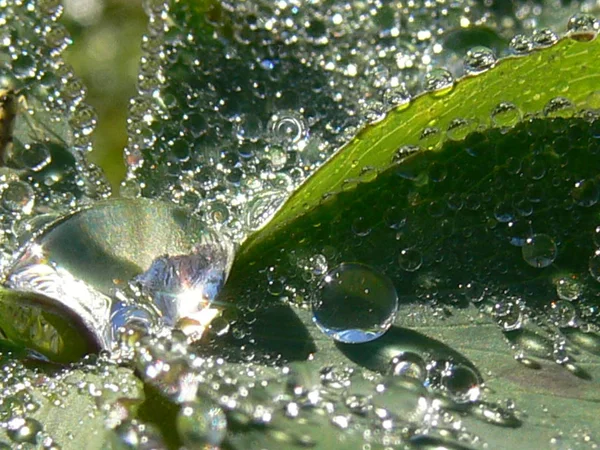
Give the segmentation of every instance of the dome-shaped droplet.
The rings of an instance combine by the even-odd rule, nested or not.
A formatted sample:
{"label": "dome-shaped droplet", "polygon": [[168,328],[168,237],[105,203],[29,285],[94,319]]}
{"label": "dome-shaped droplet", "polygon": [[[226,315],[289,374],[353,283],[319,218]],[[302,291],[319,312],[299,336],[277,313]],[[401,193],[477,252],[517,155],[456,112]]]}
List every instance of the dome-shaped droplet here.
{"label": "dome-shaped droplet", "polygon": [[460,403],[473,402],[478,400],[481,395],[481,381],[479,375],[469,366],[462,364],[448,364],[442,372],[441,380],[441,384],[444,390],[455,402]]}
{"label": "dome-shaped droplet", "polygon": [[454,85],[454,78],[450,72],[445,69],[439,68],[431,71],[426,74],[424,83],[424,87],[425,91],[430,92],[437,96],[442,96],[448,94],[452,89]]}
{"label": "dome-shaped droplet", "polygon": [[533,33],[532,38],[533,46],[536,48],[543,48],[548,47],[554,45],[558,41],[558,37],[556,33],[551,30],[547,28],[540,29],[536,29]]}
{"label": "dome-shaped droplet", "polygon": [[535,234],[527,239],[522,247],[522,252],[523,258],[530,266],[538,268],[545,268],[552,264],[556,258],[557,254],[557,248],[556,244],[552,238],[545,234]]}
{"label": "dome-shaped droplet", "polygon": [[491,119],[493,124],[498,127],[507,128],[514,126],[521,121],[522,116],[520,110],[513,103],[507,102],[500,102],[494,109],[491,114]]}
{"label": "dome-shaped droplet", "polygon": [[509,47],[512,52],[517,55],[529,53],[532,49],[534,44],[531,38],[525,35],[521,34],[517,34],[510,40]]}
{"label": "dome-shaped droplet", "polygon": [[0,196],[3,206],[10,211],[23,214],[31,214],[35,200],[35,194],[33,188],[25,181],[11,181],[1,193]]}
{"label": "dome-shaped droplet", "polygon": [[344,263],[332,270],[326,275],[312,301],[313,321],[324,333],[338,341],[346,343],[360,343],[373,340],[381,336],[390,327],[394,320],[398,309],[398,297],[394,286],[390,279],[369,266],[355,263]]}
{"label": "dome-shaped droplet", "polygon": [[571,191],[571,195],[575,203],[583,207],[589,207],[593,206],[598,202],[600,194],[600,190],[595,181],[593,180],[578,180],[574,185]]}
{"label": "dome-shaped droplet", "polygon": [[467,74],[477,74],[485,71],[491,68],[495,65],[497,60],[495,55],[491,49],[483,46],[478,46],[469,50],[466,55],[464,62],[464,69]]}
{"label": "dome-shaped droplet", "polygon": [[590,41],[596,38],[597,35],[600,28],[600,22],[592,15],[584,13],[577,13],[570,18],[567,25],[568,32],[568,36],[573,39],[579,41]]}

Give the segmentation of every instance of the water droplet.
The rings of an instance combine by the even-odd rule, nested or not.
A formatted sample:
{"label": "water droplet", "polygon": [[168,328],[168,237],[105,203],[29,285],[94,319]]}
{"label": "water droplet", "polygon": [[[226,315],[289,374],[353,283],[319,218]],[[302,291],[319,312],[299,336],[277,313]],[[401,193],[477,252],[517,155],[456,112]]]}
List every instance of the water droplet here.
{"label": "water droplet", "polygon": [[549,266],[555,261],[557,254],[557,248],[556,244],[552,238],[545,234],[536,234],[526,239],[525,243],[522,247],[522,252],[523,258],[530,266],[538,268],[544,268]]}
{"label": "water droplet", "polygon": [[571,195],[574,201],[579,205],[583,207],[591,207],[597,203],[600,195],[600,190],[594,180],[581,180],[576,183],[571,191]]}
{"label": "water droplet", "polygon": [[590,258],[588,268],[591,275],[596,281],[600,282],[600,252],[598,249]]}
{"label": "water droplet", "polygon": [[298,146],[307,139],[309,131],[307,122],[302,115],[292,111],[283,111],[272,115],[267,126],[272,141],[288,147]]}
{"label": "water droplet", "polygon": [[496,57],[492,50],[483,46],[478,46],[469,50],[466,55],[464,63],[464,69],[467,74],[478,74],[492,68],[496,63]]}
{"label": "water droplet", "polygon": [[8,422],[7,433],[13,442],[20,443],[27,443],[36,444],[38,433],[42,431],[43,429],[42,425],[36,420],[32,418],[23,418],[19,417],[13,419]]}
{"label": "water droplet", "polygon": [[448,126],[447,132],[447,136],[450,140],[457,141],[465,139],[469,134],[476,130],[477,126],[477,122],[472,120],[458,118],[452,120]]}
{"label": "water droplet", "polygon": [[418,271],[422,264],[422,255],[420,251],[416,249],[412,248],[406,248],[401,251],[398,259],[401,269],[408,272],[413,272]]}
{"label": "water droplet", "polygon": [[551,29],[547,28],[538,29],[534,30],[532,37],[533,46],[536,48],[543,48],[551,46],[555,44],[558,40],[558,36]]}
{"label": "water droplet", "polygon": [[219,446],[225,438],[227,427],[227,419],[222,409],[215,405],[211,405],[209,401],[198,402],[183,403],[177,416],[176,423],[178,433],[186,447],[190,449],[204,449],[206,445],[213,446]]}
{"label": "water droplet", "polygon": [[442,370],[441,383],[442,387],[446,392],[455,402],[460,403],[474,402],[480,399],[481,393],[481,381],[477,373],[471,368],[463,364],[456,364],[450,363]]}
{"label": "water droplet", "polygon": [[565,118],[569,118],[573,116],[576,112],[575,107],[571,101],[563,97],[557,97],[550,100],[545,106],[543,111],[545,116],[555,118],[560,117]]}
{"label": "water droplet", "polygon": [[409,352],[406,352],[394,357],[391,362],[391,376],[408,377],[423,381],[425,380],[427,373],[427,365],[421,357],[415,353]]}
{"label": "water droplet", "polygon": [[439,97],[446,95],[453,89],[454,83],[454,79],[451,73],[447,69],[438,68],[427,73],[425,77],[424,90],[433,94],[434,96]]}
{"label": "water droplet", "polygon": [[398,307],[398,297],[394,285],[388,277],[376,271],[369,266],[355,263],[344,263],[329,272],[320,285],[318,291],[312,301],[313,321],[324,333],[338,341],[346,343],[358,343],[371,341],[383,335],[392,324],[395,318]]}
{"label": "water droplet", "polygon": [[260,137],[262,133],[263,124],[258,116],[253,114],[247,114],[237,117],[234,121],[233,129],[235,137],[241,141],[246,140],[253,142],[257,141]]}
{"label": "water droplet", "polygon": [[493,124],[498,127],[509,128],[513,127],[520,122],[522,117],[521,112],[513,103],[507,102],[502,102],[494,108],[491,114],[491,119]]}
{"label": "water droplet", "polygon": [[30,214],[34,206],[35,196],[33,189],[29,184],[23,181],[14,181],[9,183],[7,187],[1,193],[2,204],[9,210],[17,213]]}
{"label": "water droplet", "polygon": [[570,276],[566,277],[562,277],[555,280],[554,281],[555,286],[558,297],[562,300],[573,301],[577,299],[581,295],[582,291],[582,286],[580,281],[574,276]]}
{"label": "water droplet", "polygon": [[568,36],[571,38],[578,41],[586,42],[595,39],[600,28],[600,23],[594,16],[584,13],[577,13],[569,19],[567,26]]}
{"label": "water droplet", "polygon": [[411,96],[405,86],[402,82],[399,86],[387,89],[384,94],[384,102],[389,105],[395,107],[401,107],[402,105],[403,109],[409,106],[411,100]]}
{"label": "water droplet", "polygon": [[577,313],[575,308],[573,304],[566,301],[560,300],[551,302],[547,310],[550,319],[553,324],[561,328],[575,325],[574,321],[575,321]]}
{"label": "water droplet", "polygon": [[426,127],[422,132],[420,138],[420,143],[421,147],[427,150],[432,150],[438,147],[441,143],[442,138],[442,134],[439,128],[435,127]]}
{"label": "water droplet", "polygon": [[529,53],[532,49],[534,44],[531,38],[525,35],[521,34],[517,34],[510,40],[509,47],[512,52],[519,55],[521,54],[525,54]]}

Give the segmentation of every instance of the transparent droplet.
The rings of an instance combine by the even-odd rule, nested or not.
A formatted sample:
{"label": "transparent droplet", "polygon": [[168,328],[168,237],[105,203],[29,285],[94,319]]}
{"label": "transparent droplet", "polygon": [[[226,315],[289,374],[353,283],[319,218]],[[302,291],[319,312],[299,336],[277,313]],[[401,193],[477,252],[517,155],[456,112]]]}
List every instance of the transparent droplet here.
{"label": "transparent droplet", "polygon": [[577,314],[575,307],[572,303],[562,300],[551,302],[547,310],[550,319],[552,323],[558,327],[562,328],[575,325],[574,324]]}
{"label": "transparent droplet", "polygon": [[447,133],[446,131],[447,136],[450,140],[457,141],[464,139],[477,128],[477,123],[472,120],[458,118],[452,120],[448,126]]}
{"label": "transparent droplet", "polygon": [[410,104],[411,96],[406,87],[402,82],[399,86],[387,89],[384,94],[384,99],[385,103],[391,106],[397,107],[401,106],[406,107]]}
{"label": "transparent droplet", "polygon": [[548,117],[554,117],[552,118],[560,117],[567,118],[572,117],[575,113],[575,107],[571,101],[563,97],[557,97],[552,99],[545,105],[544,110],[544,115]]}
{"label": "transparent droplet", "polygon": [[406,352],[394,357],[391,362],[391,376],[408,377],[423,381],[425,380],[427,373],[427,364],[420,356],[415,353],[409,352]]}
{"label": "transparent droplet", "polygon": [[246,140],[253,142],[257,141],[260,137],[262,133],[263,125],[258,115],[252,114],[246,114],[235,119],[233,128],[235,137],[241,141]]}
{"label": "transparent droplet", "polygon": [[433,150],[440,145],[443,137],[441,132],[439,128],[435,127],[426,127],[422,132],[420,138],[420,144],[422,148],[429,150]]}
{"label": "transparent droplet", "polygon": [[43,144],[36,143],[23,146],[15,157],[17,165],[21,168],[28,169],[32,171],[37,172],[41,170],[51,162],[51,155],[47,146]]}
{"label": "transparent droplet", "polygon": [[591,207],[597,203],[600,195],[600,190],[594,180],[581,180],[576,183],[571,191],[571,195],[574,201],[579,205],[583,207]]}
{"label": "transparent droplet", "polygon": [[558,297],[562,300],[573,301],[580,297],[582,290],[582,285],[580,281],[573,276],[567,277],[560,277],[554,281],[555,286]]}
{"label": "transparent droplet", "polygon": [[441,384],[446,393],[457,403],[475,402],[481,397],[481,381],[477,373],[469,366],[462,364],[455,364],[449,363],[442,371]]}
{"label": "transparent droplet", "polygon": [[546,28],[541,28],[543,29],[538,29],[534,30],[532,37],[533,46],[536,48],[543,48],[551,46],[555,44],[558,40],[557,34],[550,29]]}
{"label": "transparent droplet", "polygon": [[502,102],[494,108],[491,114],[492,123],[497,127],[508,128],[513,127],[521,121],[522,115],[520,110],[513,103],[507,102]]}
{"label": "transparent droplet", "polygon": [[486,47],[480,45],[469,50],[466,55],[464,62],[464,69],[467,74],[477,74],[485,71],[493,67],[496,63],[497,59],[493,51]]}
{"label": "transparent droplet", "polygon": [[448,70],[440,68],[439,69],[435,69],[427,73],[425,77],[424,88],[425,91],[430,92],[436,96],[443,96],[448,94],[453,89],[454,83],[454,78]]}
{"label": "transparent droplet", "polygon": [[358,343],[371,341],[383,335],[392,324],[395,318],[398,307],[398,297],[394,286],[389,278],[366,265],[355,263],[344,263],[330,271],[325,277],[312,301],[313,321],[324,333],[338,341],[346,343]]}
{"label": "transparent droplet", "polygon": [[552,238],[545,234],[535,234],[528,238],[522,248],[523,259],[530,265],[537,268],[544,268],[549,266],[555,261],[557,254],[557,248],[556,244]]}
{"label": "transparent droplet", "polygon": [[398,258],[399,264],[402,270],[409,272],[414,272],[420,269],[423,261],[421,252],[419,250],[412,248],[406,248],[401,250]]}
{"label": "transparent droplet", "polygon": [[9,183],[7,187],[2,191],[1,196],[3,206],[13,212],[24,214],[31,214],[35,200],[35,194],[32,187],[27,183],[23,181],[14,181]]}
{"label": "transparent droplet", "polygon": [[586,42],[595,39],[600,28],[600,23],[594,16],[584,13],[577,13],[570,18],[567,25],[568,36],[574,40]]}
{"label": "transparent droplet", "polygon": [[219,446],[225,438],[227,430],[227,419],[223,410],[219,407],[210,403],[197,401],[183,404],[177,416],[176,424],[178,433],[187,449],[203,449],[207,446]]}
{"label": "transparent droplet", "polygon": [[21,444],[22,443],[27,443],[36,444],[38,435],[43,429],[42,425],[36,420],[32,418],[23,418],[19,417],[8,421],[7,434],[13,442]]}
{"label": "transparent droplet", "polygon": [[533,42],[531,38],[525,35],[521,34],[517,34],[510,40],[509,47],[513,53],[518,54],[526,54],[530,52],[533,48]]}
{"label": "transparent droplet", "polygon": [[303,141],[307,139],[309,130],[307,122],[302,115],[293,111],[283,111],[272,115],[267,126],[270,137],[273,142],[278,143],[287,147],[297,146]]}

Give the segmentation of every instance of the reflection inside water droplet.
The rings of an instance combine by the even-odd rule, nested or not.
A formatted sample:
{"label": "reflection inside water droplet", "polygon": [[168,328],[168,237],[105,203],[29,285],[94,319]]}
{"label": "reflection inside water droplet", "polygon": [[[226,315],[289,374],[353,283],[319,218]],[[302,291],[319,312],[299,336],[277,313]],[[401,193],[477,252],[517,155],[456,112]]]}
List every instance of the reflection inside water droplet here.
{"label": "reflection inside water droplet", "polygon": [[365,265],[354,263],[344,263],[329,272],[320,285],[318,291],[312,301],[313,321],[324,333],[338,341],[346,343],[358,343],[371,341],[383,335],[394,321],[398,307],[398,298],[397,293],[390,279],[386,276]]}

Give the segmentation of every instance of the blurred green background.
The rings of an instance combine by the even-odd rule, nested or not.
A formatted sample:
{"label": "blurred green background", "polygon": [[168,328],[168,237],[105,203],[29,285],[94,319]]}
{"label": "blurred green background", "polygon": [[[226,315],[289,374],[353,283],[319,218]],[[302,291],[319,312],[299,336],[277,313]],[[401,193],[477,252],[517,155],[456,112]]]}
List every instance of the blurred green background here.
{"label": "blurred green background", "polygon": [[81,78],[88,89],[87,102],[94,107],[98,115],[98,125],[94,134],[94,150],[89,159],[101,166],[117,193],[117,188],[125,173],[125,166],[123,162],[123,150],[127,143],[126,122],[129,99],[136,94],[136,81],[141,53],[141,39],[147,27],[147,18],[143,10],[141,0],[63,0],[64,10],[62,22],[67,28],[73,40],[73,44],[66,51],[65,58],[73,67],[76,74]]}

